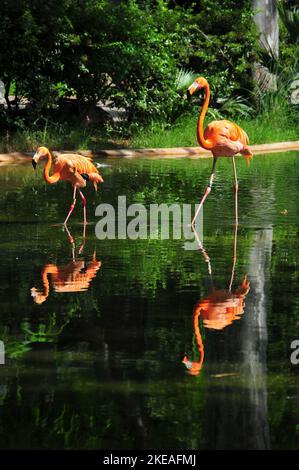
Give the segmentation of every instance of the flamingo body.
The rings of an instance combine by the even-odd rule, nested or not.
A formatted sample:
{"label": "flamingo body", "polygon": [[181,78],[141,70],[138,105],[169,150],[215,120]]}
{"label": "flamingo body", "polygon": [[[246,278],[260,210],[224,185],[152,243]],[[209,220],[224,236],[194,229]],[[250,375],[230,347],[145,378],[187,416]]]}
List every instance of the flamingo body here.
{"label": "flamingo body", "polygon": [[198,77],[188,89],[188,92],[190,96],[196,91],[200,89],[205,89],[205,100],[198,120],[197,129],[197,138],[199,143],[202,147],[211,151],[214,157],[222,156],[225,157],[233,156],[238,153],[245,155],[248,164],[249,162],[249,158],[253,156],[248,146],[249,142],[248,136],[244,130],[235,123],[228,120],[217,120],[212,122],[203,130],[204,119],[210,102],[210,90],[209,85],[206,79],[202,77]]}
{"label": "flamingo body", "polygon": [[211,150],[214,157],[222,156],[231,157],[238,153],[243,153],[247,154],[247,149],[246,147],[249,142],[248,134],[240,127],[236,124],[228,120],[216,120],[208,124],[204,131],[204,136],[205,140],[213,143]]}
{"label": "flamingo body", "polygon": [[[94,187],[97,192],[97,184],[104,181],[97,169],[93,164],[90,158],[77,154],[62,154],[53,158],[49,150],[45,147],[39,147],[32,160],[32,164],[35,170],[37,164],[40,159],[46,159],[46,163],[44,169],[44,178],[47,183],[53,184],[61,180],[69,181],[74,188],[73,199],[69,212],[64,222],[65,226],[76,204],[76,192],[78,188],[82,200],[84,212],[84,224],[86,224],[86,200],[80,188],[85,188],[87,181],[93,182]],[[50,175],[50,169],[53,164],[52,175]]]}
{"label": "flamingo body", "polygon": [[[88,175],[88,179],[94,183],[95,189],[97,189],[97,183],[103,183],[103,178],[99,173],[97,169],[93,164],[89,158],[76,154],[63,154],[56,157],[53,161],[53,174],[58,173],[61,180],[66,180],[71,182],[73,186],[82,187],[82,188],[86,186],[86,179],[81,175]],[[46,182],[48,180],[45,178]]]}
{"label": "flamingo body", "polygon": [[[237,195],[238,187],[238,183],[234,156],[239,153],[245,156],[248,166],[253,153],[248,146],[249,142],[249,138],[244,130],[236,124],[228,120],[217,120],[210,123],[204,130],[203,128],[204,120],[210,100],[210,89],[207,80],[202,77],[198,77],[188,89],[189,96],[199,89],[205,89],[205,100],[200,114],[198,119],[197,130],[197,139],[200,146],[212,152],[214,158],[212,171],[210,176],[210,180],[192,221],[192,226],[194,226],[197,217],[207,197],[211,191],[215,170],[216,162],[218,157],[232,157],[235,182],[235,192]],[[236,223],[237,221],[237,204],[236,206]]]}

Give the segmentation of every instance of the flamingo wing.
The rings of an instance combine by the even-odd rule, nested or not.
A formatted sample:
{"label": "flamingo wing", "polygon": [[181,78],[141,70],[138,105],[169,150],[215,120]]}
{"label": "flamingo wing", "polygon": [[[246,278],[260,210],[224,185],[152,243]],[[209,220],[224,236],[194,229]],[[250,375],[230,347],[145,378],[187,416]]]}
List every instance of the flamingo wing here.
{"label": "flamingo wing", "polygon": [[61,174],[61,179],[65,179],[70,180],[73,184],[77,184],[81,187],[84,187],[86,184],[86,179],[92,181],[97,190],[97,183],[101,183],[104,181],[102,177],[99,173],[97,169],[92,162],[90,158],[82,156],[78,154],[63,154],[58,156],[55,160],[54,167],[55,171],[58,170]]}
{"label": "flamingo wing", "polygon": [[249,143],[249,139],[247,134],[241,127],[234,123],[228,120],[221,120],[217,121],[212,121],[206,128],[203,136],[207,139],[215,140],[222,137],[226,138],[235,142],[240,141],[243,145],[247,145]]}

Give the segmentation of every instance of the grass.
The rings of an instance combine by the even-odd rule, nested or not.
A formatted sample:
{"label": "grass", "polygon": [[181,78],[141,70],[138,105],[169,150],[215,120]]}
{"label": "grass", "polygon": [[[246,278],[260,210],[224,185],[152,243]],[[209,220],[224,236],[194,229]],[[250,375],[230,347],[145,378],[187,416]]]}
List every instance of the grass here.
{"label": "grass", "polygon": [[81,126],[57,125],[46,124],[42,129],[22,128],[10,134],[0,136],[0,153],[13,152],[25,152],[30,151],[43,144],[51,149],[76,150],[93,150],[107,148],[114,148],[117,146],[125,146],[126,142],[120,140],[119,142],[112,138],[107,134],[100,130]]}
{"label": "grass", "polygon": [[[138,134],[131,139],[129,146],[133,148],[163,148],[197,146],[196,132],[197,116],[192,116],[188,115],[179,119],[174,125],[167,127],[157,123],[153,123],[151,127]],[[231,118],[246,131],[249,136],[251,144],[269,143],[274,142],[299,140],[299,135],[298,126],[293,118],[286,113],[268,113],[266,112],[255,117]],[[207,118],[206,124],[212,120]]]}
{"label": "grass", "polygon": [[[31,151],[40,145],[45,145],[52,149],[75,150],[85,150],[89,149],[94,151],[102,149],[126,147],[135,148],[163,148],[198,146],[196,135],[197,111],[191,114],[182,116],[172,125],[155,122],[143,129],[139,129],[129,140],[120,133],[104,131],[95,127],[71,126],[64,124],[53,124],[46,120],[42,129],[33,129],[21,127],[12,134],[3,135],[0,139],[0,152]],[[236,122],[248,133],[251,144],[298,140],[299,136],[298,127],[298,110],[287,105],[285,100],[279,99],[263,103],[262,111],[254,116],[254,111],[247,115],[234,115],[228,118]],[[212,110],[206,120],[205,124],[216,118]],[[226,115],[220,117],[216,114],[217,119],[227,117]]]}

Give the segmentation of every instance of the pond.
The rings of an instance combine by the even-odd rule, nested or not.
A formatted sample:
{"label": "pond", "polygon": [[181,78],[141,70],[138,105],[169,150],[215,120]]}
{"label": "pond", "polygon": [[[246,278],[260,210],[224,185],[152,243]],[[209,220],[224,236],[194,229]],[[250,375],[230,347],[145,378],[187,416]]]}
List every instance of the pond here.
{"label": "pond", "polygon": [[299,447],[299,366],[291,362],[291,343],[299,337],[298,241],[299,227],[299,153],[255,157],[249,169],[243,158],[236,159],[239,182],[239,220],[235,271],[230,293],[235,235],[233,172],[231,162],[224,159],[219,161],[213,189],[204,206],[203,250],[185,250],[185,239],[98,239],[95,235],[95,207],[101,202],[116,205],[118,195],[126,195],[128,204],[136,202],[148,206],[153,203],[198,203],[209,176],[211,160],[123,159],[107,160],[101,171],[105,181],[96,196],[92,187],[86,191],[88,204],[86,240],[82,247],[82,209],[79,201],[68,226],[70,235],[58,224],[64,220],[72,195],[71,185],[62,183],[50,186],[43,182],[41,168],[35,176],[30,164],[0,166],[1,195],[0,250],[1,288],[0,337],[5,349],[5,363],[0,365],[0,448],[6,449],[294,449]]}

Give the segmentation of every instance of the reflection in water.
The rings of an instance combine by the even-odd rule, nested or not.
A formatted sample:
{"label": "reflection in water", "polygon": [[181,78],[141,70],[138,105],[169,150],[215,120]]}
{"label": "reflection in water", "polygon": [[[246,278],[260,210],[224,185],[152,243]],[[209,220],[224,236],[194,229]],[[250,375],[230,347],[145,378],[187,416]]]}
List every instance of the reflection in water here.
{"label": "reflection in water", "polygon": [[199,355],[199,360],[195,361],[190,361],[186,354],[183,361],[190,375],[198,375],[202,367],[204,356],[204,347],[199,326],[199,318],[203,319],[203,324],[205,328],[217,330],[223,330],[226,326],[231,325],[234,321],[239,319],[244,312],[245,302],[245,298],[250,289],[250,284],[247,280],[247,276],[245,276],[241,286],[232,293],[232,286],[234,275],[236,260],[237,234],[237,223],[235,227],[234,246],[234,255],[231,279],[227,290],[220,290],[213,286],[212,273],[210,260],[195,230],[194,232],[205,260],[208,264],[208,270],[212,286],[211,287],[209,295],[195,304],[193,315],[193,325],[197,348]]}
{"label": "reflection in water", "polygon": [[[0,337],[5,345],[5,363],[0,368],[0,449],[200,449],[299,449],[297,427],[299,420],[297,369],[289,364],[289,343],[299,336],[298,317],[298,205],[293,193],[299,190],[299,155],[282,157],[256,158],[254,171],[248,173],[240,161],[242,229],[238,231],[238,253],[235,276],[231,291],[234,295],[246,273],[250,282],[250,291],[244,300],[246,304],[242,317],[222,330],[203,327],[203,315],[199,317],[205,357],[202,371],[196,376],[190,375],[178,363],[191,339],[191,320],[194,303],[210,296],[213,287],[204,289],[207,265],[195,251],[182,250],[182,242],[175,240],[97,240],[90,225],[82,256],[77,253],[82,239],[71,229],[76,242],[76,260],[91,261],[94,245],[106,269],[103,277],[100,269],[85,292],[56,294],[49,274],[50,294],[46,302],[38,306],[29,295],[32,285],[42,290],[41,273],[44,264],[65,265],[72,261],[71,248],[65,233],[55,233],[50,225],[63,217],[62,194],[67,198],[68,187],[51,187],[51,205],[36,204],[35,184],[32,180],[31,168],[0,168],[1,240],[0,258],[1,294]],[[177,160],[113,160],[105,199],[115,203],[118,194],[126,193],[130,204],[137,200],[143,203],[193,200],[197,194],[193,175],[198,173],[200,185],[204,183],[208,162]],[[215,288],[228,292],[232,265],[233,238],[231,188],[220,177],[214,197],[205,208],[205,235],[209,241],[206,247],[211,258]],[[192,361],[198,358],[195,335],[187,351]],[[231,169],[225,160],[219,160],[222,174],[230,175]],[[287,218],[280,213],[285,207],[288,211]]]}
{"label": "reflection in water", "polygon": [[[97,273],[101,266],[101,261],[96,260],[96,251],[93,255],[92,261],[86,264],[84,260],[80,260],[76,261],[75,254],[75,242],[67,227],[65,227],[68,237],[72,247],[72,260],[67,265],[59,266],[55,264],[47,264],[43,267],[41,275],[42,279],[43,289],[41,290],[34,287],[31,288],[31,294],[35,303],[40,304],[46,301],[50,291],[50,285],[48,276],[51,275],[51,283],[55,291],[60,293],[71,292],[78,292],[88,290],[90,283]],[[78,255],[82,254],[85,245],[86,237],[86,226],[84,223],[83,230],[83,238],[82,243],[78,251]]]}
{"label": "reflection in water", "polygon": [[[267,377],[267,325],[266,320],[269,295],[267,284],[269,278],[272,244],[272,228],[256,231],[249,254],[248,273],[251,280],[251,291],[246,302],[246,314],[238,326],[238,334],[232,334],[225,346],[220,352],[216,350],[219,337],[207,338],[209,345],[209,359],[208,363],[214,374],[223,372],[223,362],[225,362],[225,370],[233,371],[238,373],[238,379],[228,381],[216,379],[210,373],[209,380],[209,385],[211,389],[217,384],[217,394],[208,394],[206,399],[205,418],[205,447],[209,449],[257,449],[264,450],[270,447]],[[236,382],[241,385],[241,393],[236,395]]]}

